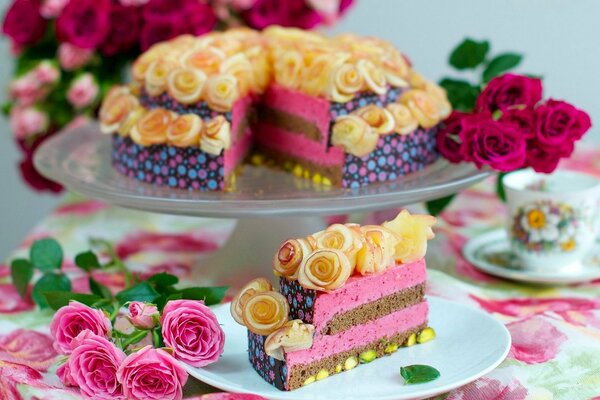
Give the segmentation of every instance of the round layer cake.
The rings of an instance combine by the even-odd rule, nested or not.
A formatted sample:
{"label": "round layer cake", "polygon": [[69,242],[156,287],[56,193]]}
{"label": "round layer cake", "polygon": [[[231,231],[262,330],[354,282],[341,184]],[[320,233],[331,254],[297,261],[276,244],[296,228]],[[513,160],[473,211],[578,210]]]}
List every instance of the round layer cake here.
{"label": "round layer cake", "polygon": [[329,38],[313,32],[271,26],[262,32],[245,29],[236,29],[197,37],[183,36],[155,45],[137,59],[132,67],[133,83],[115,87],[106,96],[100,111],[101,130],[113,138],[112,163],[120,173],[144,182],[191,190],[224,190],[231,187],[237,167],[246,160],[255,164],[277,165],[302,178],[311,179],[317,184],[354,188],[377,182],[389,181],[419,170],[437,159],[435,134],[438,124],[451,113],[451,107],[442,88],[415,72],[407,59],[390,44],[380,39],[347,34]]}

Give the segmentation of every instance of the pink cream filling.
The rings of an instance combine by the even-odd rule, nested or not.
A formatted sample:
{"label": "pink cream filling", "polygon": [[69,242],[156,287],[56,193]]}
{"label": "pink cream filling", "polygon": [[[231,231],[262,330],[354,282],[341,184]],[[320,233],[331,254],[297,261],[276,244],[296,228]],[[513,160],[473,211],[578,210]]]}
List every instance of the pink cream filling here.
{"label": "pink cream filling", "polygon": [[248,96],[235,102],[232,109],[232,124],[231,129],[232,141],[231,146],[228,150],[224,151],[224,173],[227,177],[243,159],[249,150],[252,142],[252,136],[251,127],[248,125],[244,132],[238,137],[237,137],[239,125],[243,119],[247,116],[249,109],[252,105],[252,98]]}
{"label": "pink cream filling", "polygon": [[391,337],[396,334],[410,329],[426,323],[428,314],[428,303],[424,301],[409,307],[395,312],[371,322],[353,327],[343,332],[333,335],[316,335],[314,340],[313,345],[310,349],[302,350],[286,353],[286,363],[288,366],[288,371],[291,371],[292,367],[298,365],[308,364],[332,355],[353,349],[357,347],[365,346],[379,339],[386,337]]}
{"label": "pink cream filling", "polygon": [[356,275],[349,278],[347,282],[341,288],[328,293],[318,291],[313,310],[313,323],[318,333],[336,314],[354,309],[363,304],[371,302],[425,282],[426,278],[426,266],[425,259],[408,264],[400,264],[390,268],[381,273],[365,276]]}

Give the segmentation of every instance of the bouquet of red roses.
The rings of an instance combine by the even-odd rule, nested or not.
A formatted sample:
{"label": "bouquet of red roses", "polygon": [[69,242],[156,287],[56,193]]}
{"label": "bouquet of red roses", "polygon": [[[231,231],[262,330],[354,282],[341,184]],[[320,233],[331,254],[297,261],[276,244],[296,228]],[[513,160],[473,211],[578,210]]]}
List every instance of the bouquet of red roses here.
{"label": "bouquet of red roses", "polygon": [[200,35],[215,29],[246,25],[258,29],[274,24],[310,29],[320,24],[335,22],[352,4],[354,0],[14,0],[5,15],[1,31],[10,39],[12,51],[16,59],[15,79],[9,84],[9,100],[2,109],[10,117],[13,134],[24,154],[20,167],[23,177],[34,189],[60,191],[60,186],[41,177],[35,170],[32,163],[32,154],[41,141],[74,121],[82,121],[78,117],[94,117],[99,103],[107,89],[122,80],[126,65],[152,44],[184,34]]}

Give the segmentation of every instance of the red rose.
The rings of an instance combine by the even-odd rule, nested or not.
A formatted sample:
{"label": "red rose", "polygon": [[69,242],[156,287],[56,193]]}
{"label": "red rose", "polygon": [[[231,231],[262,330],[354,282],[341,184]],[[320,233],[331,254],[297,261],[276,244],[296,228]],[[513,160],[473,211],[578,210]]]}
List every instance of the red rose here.
{"label": "red rose", "polygon": [[290,27],[297,27],[305,29],[309,29],[323,22],[322,17],[303,0],[257,0],[254,6],[242,14],[243,18],[250,26],[257,29],[262,29],[270,25],[278,25]]}
{"label": "red rose", "polygon": [[460,151],[461,145],[459,138],[460,133],[463,128],[463,120],[469,115],[465,113],[455,111],[443,122],[443,126],[438,133],[436,138],[437,142],[437,148],[441,155],[452,163],[458,163],[463,161],[463,156]]}
{"label": "red rose", "polygon": [[[143,16],[144,20],[153,22],[160,21],[168,21],[180,25],[185,23],[185,18],[190,16],[185,14],[186,9],[190,3],[195,0],[151,0],[143,9]],[[174,20],[173,17],[182,17],[182,19],[178,21]]]}
{"label": "red rose", "polygon": [[536,142],[547,151],[558,151],[560,148],[572,146],[572,142],[578,140],[588,131],[591,126],[591,121],[589,115],[583,111],[566,102],[551,99],[536,108],[537,121],[536,125],[535,136]]}
{"label": "red rose", "polygon": [[554,171],[558,165],[561,157],[568,157],[573,151],[575,147],[571,144],[569,153],[562,152],[558,152],[546,151],[534,144],[528,146],[527,155],[527,164],[537,172],[542,173],[550,173]]}
{"label": "red rose", "polygon": [[505,74],[491,80],[480,94],[476,102],[476,109],[480,111],[486,111],[493,112],[497,110],[506,110],[514,106],[520,106],[533,107],[542,99],[542,84],[540,79],[513,74]]}
{"label": "red rose", "polygon": [[217,22],[217,18],[211,6],[206,4],[195,1],[190,3],[186,9],[187,32],[197,36],[211,31],[215,26]]}
{"label": "red rose", "polygon": [[40,15],[40,4],[39,0],[16,0],[11,5],[6,14],[3,22],[2,31],[6,36],[10,37],[14,45],[18,47],[32,45],[39,41],[44,35],[46,31],[47,21]]}
{"label": "red rose", "polygon": [[111,28],[109,33],[101,48],[103,55],[111,56],[130,49],[138,43],[140,32],[140,17],[139,8],[134,6],[124,6],[118,3],[112,3],[110,12]]}
{"label": "red rose", "polygon": [[70,0],[59,16],[56,22],[57,37],[61,41],[65,41],[84,49],[94,49],[100,46],[110,32],[111,26],[110,0]]}
{"label": "red rose", "polygon": [[517,108],[505,110],[502,114],[499,121],[505,124],[511,125],[526,138],[533,138],[535,135],[537,115],[533,108],[525,108],[523,109]]}
{"label": "red rose", "polygon": [[480,169],[483,165],[487,165],[496,170],[506,172],[523,167],[526,159],[526,142],[525,137],[518,132],[513,126],[499,123],[490,118],[489,114],[480,114],[463,120],[464,128],[460,131],[461,147],[461,151],[465,160],[474,162]]}
{"label": "red rose", "polygon": [[32,155],[25,155],[24,159],[20,162],[19,167],[22,178],[30,187],[36,191],[45,191],[55,193],[60,193],[63,189],[61,185],[42,176],[36,169],[33,163],[33,159]]}
{"label": "red rose", "polygon": [[168,21],[159,21],[149,22],[151,21],[145,23],[142,29],[140,37],[140,42],[141,50],[144,51],[154,44],[163,41],[176,37],[183,33],[182,27],[174,22]]}

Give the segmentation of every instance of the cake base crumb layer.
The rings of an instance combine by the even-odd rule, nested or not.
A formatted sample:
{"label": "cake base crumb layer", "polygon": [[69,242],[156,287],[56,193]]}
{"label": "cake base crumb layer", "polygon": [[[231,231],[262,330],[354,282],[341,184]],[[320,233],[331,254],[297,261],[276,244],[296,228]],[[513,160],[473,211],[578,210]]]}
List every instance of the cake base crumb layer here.
{"label": "cake base crumb layer", "polygon": [[295,366],[289,370],[289,378],[286,387],[287,390],[293,390],[302,387],[307,380],[311,381],[311,377],[315,378],[320,371],[325,370],[331,375],[344,371],[344,365],[349,358],[355,357],[358,361],[360,354],[369,351],[374,351],[378,359],[386,354],[385,349],[391,344],[400,346],[405,342],[410,335],[415,334],[427,327],[427,321],[426,323],[405,331],[398,333],[390,338],[380,338],[366,345],[358,347],[330,356],[309,364]]}

